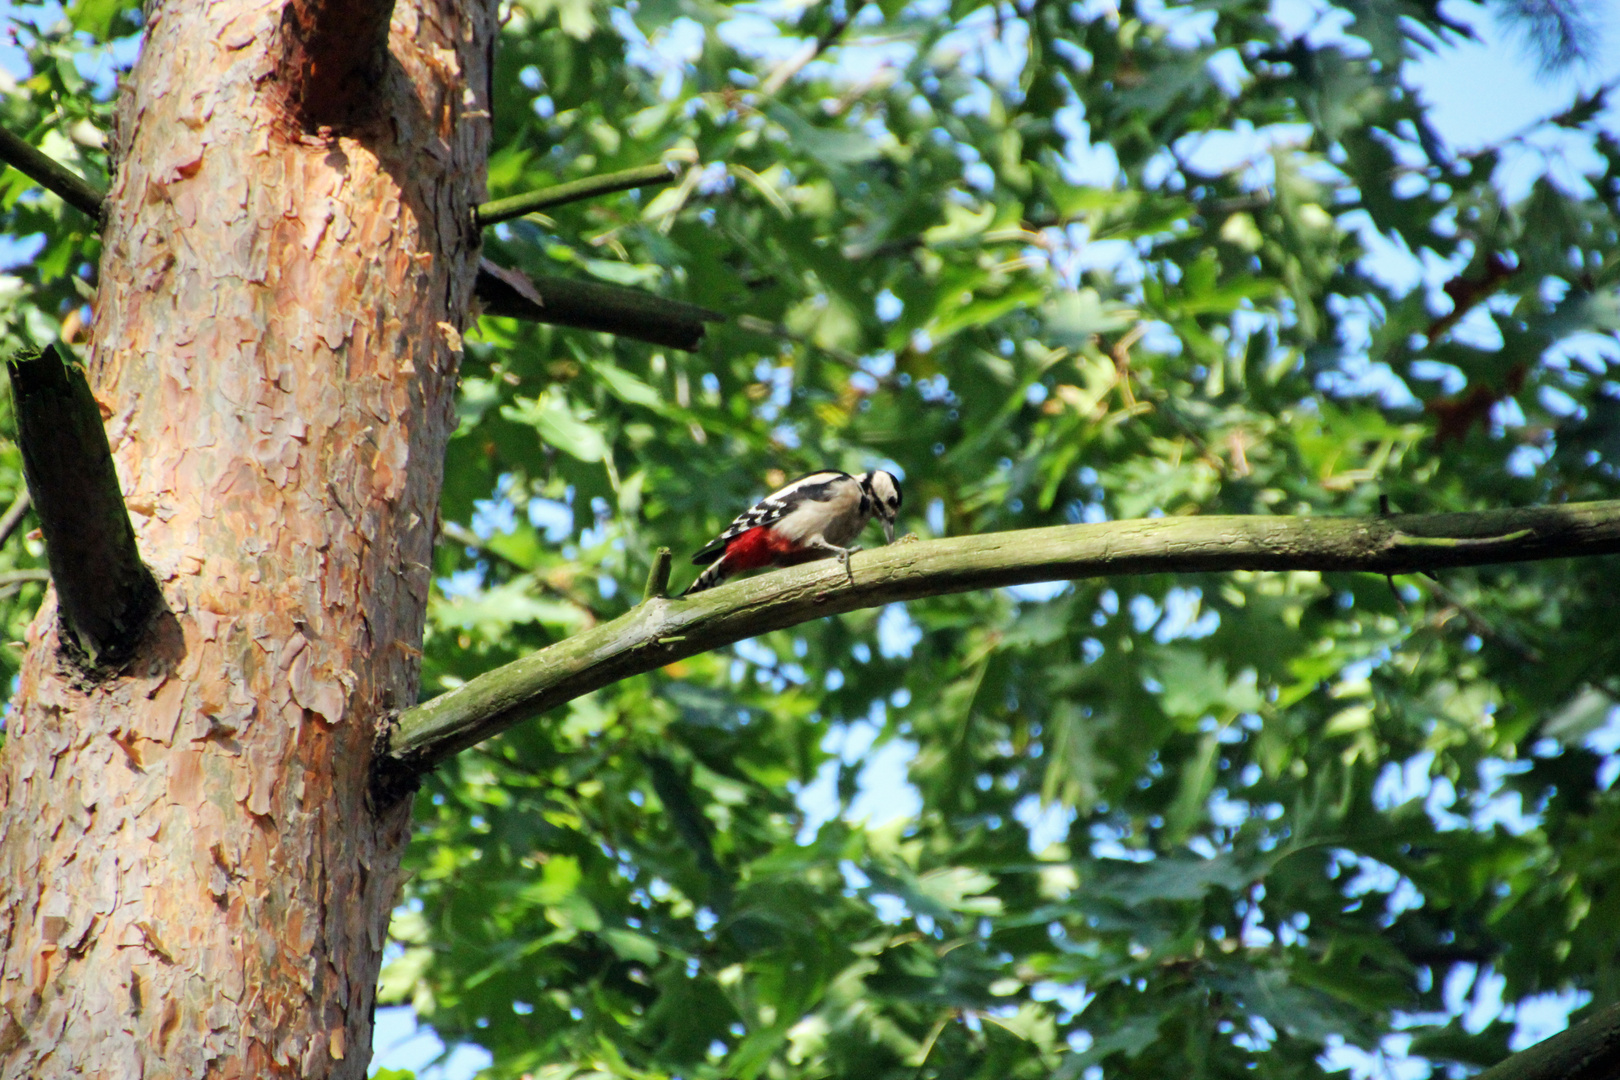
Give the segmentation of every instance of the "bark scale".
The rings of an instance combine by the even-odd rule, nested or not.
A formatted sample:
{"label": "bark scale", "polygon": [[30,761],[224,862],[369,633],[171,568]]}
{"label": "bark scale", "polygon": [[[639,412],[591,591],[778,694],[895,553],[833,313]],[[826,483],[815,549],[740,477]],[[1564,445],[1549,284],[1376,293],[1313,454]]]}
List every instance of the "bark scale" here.
{"label": "bark scale", "polygon": [[285,36],[322,14],[303,2],[291,22],[277,0],[162,0],[148,8],[148,36],[121,110],[121,163],[109,196],[90,369],[143,558],[156,574],[167,612],[117,675],[92,683],[62,658],[52,597],[36,617],[0,763],[0,1077],[363,1077],[369,1056],[375,980],[409,820],[409,802],[373,811],[366,792],[377,718],[413,702],[444,446],[453,425],[452,392],[478,259],[472,211],[482,197],[493,7],[473,0],[399,0],[371,111],[345,127],[308,129],[308,69]]}

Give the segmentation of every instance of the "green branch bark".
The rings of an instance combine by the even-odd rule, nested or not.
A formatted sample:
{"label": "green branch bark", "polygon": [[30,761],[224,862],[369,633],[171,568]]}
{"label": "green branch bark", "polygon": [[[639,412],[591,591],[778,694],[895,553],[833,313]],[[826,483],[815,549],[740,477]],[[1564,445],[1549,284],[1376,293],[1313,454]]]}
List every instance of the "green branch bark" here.
{"label": "green branch bark", "polygon": [[668,164],[660,164],[589,177],[481,204],[475,211],[475,222],[481,228],[556,206],[626,190],[668,184],[679,175],[678,169]]}
{"label": "green branch bark", "polygon": [[736,582],[684,599],[652,599],[623,616],[497,669],[403,713],[385,738],[379,767],[392,773],[393,785],[506,728],[603,686],[734,642],[831,614],[935,595],[1028,583],[1128,574],[1303,570],[1408,573],[1438,568],[1620,552],[1620,500],[1515,510],[1362,518],[1182,517],[1045,528],[892,545],[852,558],[853,585],[836,562],[821,562]]}

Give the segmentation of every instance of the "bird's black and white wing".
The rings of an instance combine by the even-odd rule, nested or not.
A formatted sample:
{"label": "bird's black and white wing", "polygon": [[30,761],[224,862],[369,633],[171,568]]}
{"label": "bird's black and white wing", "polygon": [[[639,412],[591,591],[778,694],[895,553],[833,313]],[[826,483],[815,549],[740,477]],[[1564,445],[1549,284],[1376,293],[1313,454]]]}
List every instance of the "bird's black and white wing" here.
{"label": "bird's black and white wing", "polygon": [[730,541],[752,529],[774,525],[807,502],[825,501],[837,486],[853,480],[848,473],[832,470],[821,470],[801,477],[766,496],[734,519],[726,529],[692,558],[694,565],[708,565],[722,554]]}

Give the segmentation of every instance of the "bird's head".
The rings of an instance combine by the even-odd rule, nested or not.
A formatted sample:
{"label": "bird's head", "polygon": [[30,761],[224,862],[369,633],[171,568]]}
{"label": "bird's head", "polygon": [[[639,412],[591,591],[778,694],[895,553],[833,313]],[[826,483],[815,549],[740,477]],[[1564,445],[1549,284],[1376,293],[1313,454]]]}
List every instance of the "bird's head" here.
{"label": "bird's head", "polygon": [[896,517],[902,502],[902,496],[897,479],[889,472],[882,470],[874,470],[863,475],[860,479],[861,486],[869,499],[875,515],[883,528],[887,542],[893,543]]}

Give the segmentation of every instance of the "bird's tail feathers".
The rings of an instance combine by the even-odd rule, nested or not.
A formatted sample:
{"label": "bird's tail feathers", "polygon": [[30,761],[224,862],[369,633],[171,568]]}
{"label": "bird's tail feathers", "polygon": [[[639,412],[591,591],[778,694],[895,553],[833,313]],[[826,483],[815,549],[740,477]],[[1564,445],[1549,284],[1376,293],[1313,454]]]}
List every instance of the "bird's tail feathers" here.
{"label": "bird's tail feathers", "polygon": [[725,552],[727,545],[727,537],[719,537],[712,541],[708,545],[693,556],[691,561],[695,565],[704,565],[712,563]]}
{"label": "bird's tail feathers", "polygon": [[711,588],[721,583],[731,573],[726,561],[723,557],[709,564],[692,584],[680,595],[685,596]]}

